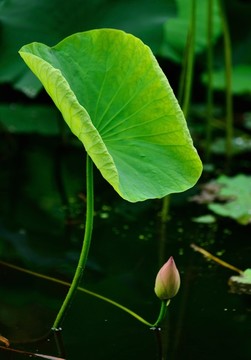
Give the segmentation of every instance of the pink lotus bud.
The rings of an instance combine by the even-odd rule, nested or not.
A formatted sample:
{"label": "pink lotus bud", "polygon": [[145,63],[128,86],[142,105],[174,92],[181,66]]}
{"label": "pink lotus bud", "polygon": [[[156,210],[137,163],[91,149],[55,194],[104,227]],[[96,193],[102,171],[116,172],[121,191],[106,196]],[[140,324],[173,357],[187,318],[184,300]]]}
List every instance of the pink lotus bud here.
{"label": "pink lotus bud", "polygon": [[162,266],[158,273],[156,277],[155,286],[154,290],[158,298],[162,300],[168,300],[172,298],[177,294],[180,287],[180,277],[179,272],[175,264],[173,257],[170,257],[168,261]]}

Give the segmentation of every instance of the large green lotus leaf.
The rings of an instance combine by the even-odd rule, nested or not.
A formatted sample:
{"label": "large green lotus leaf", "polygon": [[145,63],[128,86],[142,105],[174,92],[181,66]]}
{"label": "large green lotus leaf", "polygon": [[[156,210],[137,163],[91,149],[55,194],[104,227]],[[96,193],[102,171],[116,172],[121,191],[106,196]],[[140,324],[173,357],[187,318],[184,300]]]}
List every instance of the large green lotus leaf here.
{"label": "large green lotus leaf", "polygon": [[141,40],[120,30],[108,29],[99,29],[75,34],[65,39],[52,48],[40,43],[33,43],[25,46],[20,50],[20,54],[26,63],[42,83],[58,108],[72,131],[82,142],[87,152],[104,177],[123,198],[133,202],[153,198],[162,197],[170,193],[183,191],[194,185],[201,173],[201,163],[193,144],[184,117],[167,80],[151,51]]}

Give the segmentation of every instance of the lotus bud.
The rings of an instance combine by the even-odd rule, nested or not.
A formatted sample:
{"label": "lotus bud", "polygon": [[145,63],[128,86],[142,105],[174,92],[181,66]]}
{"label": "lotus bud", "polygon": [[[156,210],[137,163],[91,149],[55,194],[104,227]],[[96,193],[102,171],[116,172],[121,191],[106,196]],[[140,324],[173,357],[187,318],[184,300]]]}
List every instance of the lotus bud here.
{"label": "lotus bud", "polygon": [[179,272],[175,264],[173,257],[170,257],[168,261],[162,266],[158,273],[156,277],[154,290],[158,298],[162,300],[168,300],[172,298],[178,293],[180,286],[180,277]]}

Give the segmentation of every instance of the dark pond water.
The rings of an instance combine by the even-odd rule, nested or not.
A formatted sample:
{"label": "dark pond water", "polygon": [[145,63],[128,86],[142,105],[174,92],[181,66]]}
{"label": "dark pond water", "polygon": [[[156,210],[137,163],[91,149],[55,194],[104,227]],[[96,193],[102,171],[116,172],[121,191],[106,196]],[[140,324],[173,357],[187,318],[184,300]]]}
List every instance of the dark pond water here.
{"label": "dark pond water", "polygon": [[[170,217],[166,225],[166,233],[161,242],[159,214],[161,201],[148,201],[144,203],[130,204],[123,201],[96,174],[96,209],[93,241],[83,283],[85,287],[110,298],[128,307],[150,322],[154,322],[158,314],[159,302],[153,291],[155,277],[161,263],[172,255],[181,274],[182,285],[180,291],[170,304],[168,315],[161,332],[152,330],[118,308],[84,293],[78,292],[64,322],[61,337],[61,347],[65,350],[67,359],[118,360],[136,359],[157,360],[161,359],[174,360],[207,360],[212,359],[251,360],[251,296],[234,294],[229,291],[228,280],[233,272],[214,263],[207,261],[190,247],[190,243],[195,243],[228,262],[244,270],[251,265],[250,226],[244,227],[226,219],[219,219],[212,225],[194,223],[191,219],[206,210],[187,201],[192,192],[171,196]],[[31,152],[28,148],[24,163],[32,164],[45,162],[45,166],[30,172],[26,170],[14,192],[7,191],[2,200],[5,205],[0,226],[1,248],[1,259],[31,270],[69,281],[72,276],[81,244],[83,229],[83,195],[79,196],[80,190],[84,188],[79,173],[66,156],[65,172],[70,174],[70,201],[64,209],[59,211],[56,187],[50,177],[54,178],[51,161],[46,149],[37,151],[35,145]],[[1,266],[0,307],[0,334],[11,341],[11,348],[28,352],[58,356],[54,335],[47,335],[67,290],[64,286]],[[0,349],[0,359],[28,359],[32,356]],[[78,156],[76,162],[81,164],[82,158]],[[65,215],[69,219],[65,226]],[[12,174],[9,168],[6,176]]]}

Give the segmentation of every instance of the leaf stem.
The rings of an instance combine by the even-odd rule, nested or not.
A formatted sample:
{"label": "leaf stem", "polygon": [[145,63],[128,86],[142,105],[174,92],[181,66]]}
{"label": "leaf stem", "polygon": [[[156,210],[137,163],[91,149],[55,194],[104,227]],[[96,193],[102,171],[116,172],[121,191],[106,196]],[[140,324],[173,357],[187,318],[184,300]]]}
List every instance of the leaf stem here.
{"label": "leaf stem", "polygon": [[57,315],[53,325],[52,330],[58,329],[62,322],[66,312],[73,298],[82,278],[83,273],[86,263],[89,251],[91,241],[93,225],[94,202],[93,187],[93,164],[91,159],[87,154],[86,165],[86,195],[87,199],[86,212],[85,233],[81,252],[76,270],[71,284],[67,294],[61,307]]}
{"label": "leaf stem", "polygon": [[224,46],[225,68],[225,75],[226,95],[225,93],[226,99],[226,155],[228,162],[228,166],[232,155],[232,143],[234,131],[233,126],[233,111],[232,88],[232,51],[230,35],[229,29],[226,17],[225,11],[222,0],[218,0],[220,12],[221,22],[223,34]]}
{"label": "leaf stem", "polygon": [[194,61],[195,51],[195,44],[196,22],[196,0],[192,0],[191,9],[190,20],[188,32],[185,52],[185,56],[182,68],[182,74],[180,82],[180,89],[178,97],[179,102],[181,103],[181,107],[185,118],[187,117],[189,110],[189,106],[191,95],[192,84],[193,76]]}
{"label": "leaf stem", "polygon": [[160,216],[160,224],[159,229],[160,227],[159,234],[159,250],[158,248],[159,256],[159,267],[161,267],[164,262],[165,258],[165,250],[167,234],[167,223],[169,216],[170,202],[171,198],[170,194],[165,196],[162,200],[162,206]]}
{"label": "leaf stem", "polygon": [[211,161],[210,160],[212,140],[212,130],[213,108],[213,0],[209,0],[207,9],[208,13],[207,20],[207,68],[208,80],[207,95],[206,114],[207,118],[206,139],[206,144],[205,157],[207,162]]}

